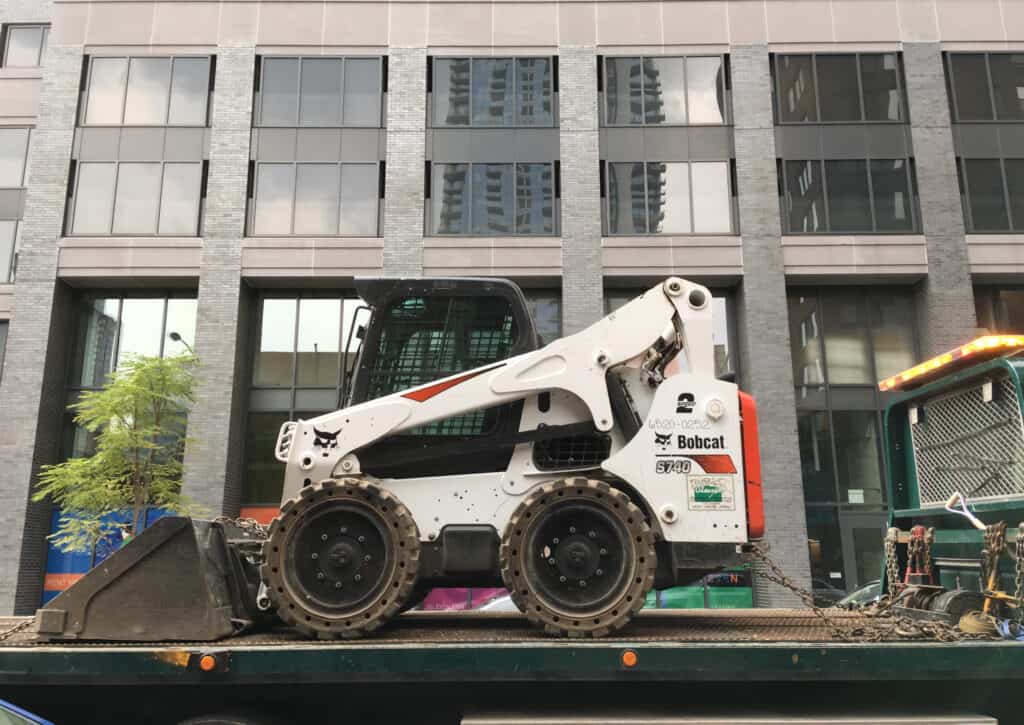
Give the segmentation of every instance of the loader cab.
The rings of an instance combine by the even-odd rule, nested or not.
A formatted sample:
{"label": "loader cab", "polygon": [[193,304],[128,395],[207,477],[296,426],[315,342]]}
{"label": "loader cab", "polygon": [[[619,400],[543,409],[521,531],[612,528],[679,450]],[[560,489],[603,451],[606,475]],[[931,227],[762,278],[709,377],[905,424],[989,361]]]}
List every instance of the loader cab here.
{"label": "loader cab", "polygon": [[[521,289],[507,280],[481,278],[427,279],[356,279],[356,290],[369,307],[368,318],[356,319],[361,325],[362,346],[352,374],[347,406],[364,402],[537,349],[538,339]],[[480,445],[481,440],[518,431],[522,405],[521,401],[446,419],[381,440],[359,453],[364,470],[374,476],[400,478],[504,470],[514,447]],[[411,450],[435,451],[448,453],[434,457],[409,456]],[[468,443],[462,455],[449,455],[462,442]]]}

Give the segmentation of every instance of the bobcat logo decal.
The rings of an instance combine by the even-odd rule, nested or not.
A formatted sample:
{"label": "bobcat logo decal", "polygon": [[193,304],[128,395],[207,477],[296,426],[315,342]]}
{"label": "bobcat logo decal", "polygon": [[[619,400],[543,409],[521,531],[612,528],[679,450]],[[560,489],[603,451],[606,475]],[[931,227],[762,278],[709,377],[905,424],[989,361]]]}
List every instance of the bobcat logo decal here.
{"label": "bobcat logo decal", "polygon": [[326,431],[322,431],[314,427],[314,431],[315,439],[313,443],[314,447],[320,447],[325,449],[336,448],[338,444],[337,439],[342,429],[332,432]]}
{"label": "bobcat logo decal", "polygon": [[666,449],[671,443],[672,434],[670,433],[663,434],[659,433],[655,433],[655,444],[661,448]]}

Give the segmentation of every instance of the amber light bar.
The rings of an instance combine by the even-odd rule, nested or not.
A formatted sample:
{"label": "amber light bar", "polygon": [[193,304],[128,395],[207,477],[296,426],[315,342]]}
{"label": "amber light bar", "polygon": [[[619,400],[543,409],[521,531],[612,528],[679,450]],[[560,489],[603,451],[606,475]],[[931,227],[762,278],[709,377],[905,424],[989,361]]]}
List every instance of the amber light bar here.
{"label": "amber light bar", "polygon": [[902,389],[909,382],[921,383],[924,377],[937,377],[934,373],[954,367],[963,367],[953,365],[968,358],[979,361],[1024,348],[1024,335],[990,335],[978,338],[957,348],[934,357],[902,372],[879,382],[878,387],[882,392]]}

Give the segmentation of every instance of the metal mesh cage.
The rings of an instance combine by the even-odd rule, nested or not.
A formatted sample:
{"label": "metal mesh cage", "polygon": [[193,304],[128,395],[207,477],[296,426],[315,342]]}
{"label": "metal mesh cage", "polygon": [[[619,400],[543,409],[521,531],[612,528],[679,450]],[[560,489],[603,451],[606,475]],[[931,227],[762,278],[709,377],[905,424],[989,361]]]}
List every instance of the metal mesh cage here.
{"label": "metal mesh cage", "polygon": [[535,466],[540,470],[556,470],[599,466],[610,454],[611,438],[603,434],[589,434],[564,437],[534,442],[533,457]]}
{"label": "metal mesh cage", "polygon": [[1018,397],[1013,380],[1006,373],[992,379],[992,400],[984,403],[982,381],[918,404],[918,423],[911,427],[920,503],[921,507],[942,506],[952,493],[958,491],[974,502],[1024,496],[1024,430]]}

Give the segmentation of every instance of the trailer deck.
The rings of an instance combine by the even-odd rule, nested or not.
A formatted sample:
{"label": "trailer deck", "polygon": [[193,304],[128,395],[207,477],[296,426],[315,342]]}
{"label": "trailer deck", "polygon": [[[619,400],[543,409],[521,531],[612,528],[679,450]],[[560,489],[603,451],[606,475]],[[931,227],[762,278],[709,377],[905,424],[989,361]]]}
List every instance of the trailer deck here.
{"label": "trailer deck", "polygon": [[[242,684],[274,683],[287,676],[307,682],[513,682],[555,680],[622,681],[819,681],[1024,679],[1024,648],[1019,643],[975,640],[949,643],[927,640],[872,642],[840,642],[832,639],[828,627],[809,610],[658,610],[643,612],[618,635],[598,640],[554,639],[537,632],[521,615],[500,613],[418,612],[404,614],[373,638],[347,641],[321,642],[302,639],[287,630],[253,634],[213,643],[166,642],[145,645],[89,642],[36,643],[28,632],[17,633],[0,645],[0,686],[44,682],[48,684],[132,683],[191,684],[216,682]],[[856,623],[863,615],[830,611],[830,617],[847,624]],[[203,672],[198,661],[204,655],[213,655],[215,668]],[[25,620],[8,618],[0,620],[4,629]]]}

